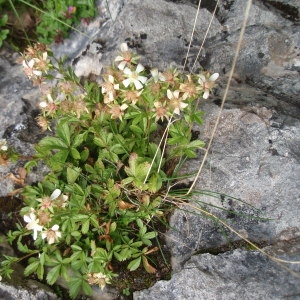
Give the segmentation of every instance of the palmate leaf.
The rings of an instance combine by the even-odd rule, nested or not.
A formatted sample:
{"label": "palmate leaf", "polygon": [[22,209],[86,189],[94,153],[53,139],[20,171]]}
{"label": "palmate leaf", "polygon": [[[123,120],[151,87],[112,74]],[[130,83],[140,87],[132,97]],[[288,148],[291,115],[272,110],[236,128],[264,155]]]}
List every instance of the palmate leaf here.
{"label": "palmate leaf", "polygon": [[54,137],[45,137],[39,142],[37,146],[37,150],[38,152],[43,151],[57,150],[61,150],[68,149],[68,145],[64,143],[61,139]]}

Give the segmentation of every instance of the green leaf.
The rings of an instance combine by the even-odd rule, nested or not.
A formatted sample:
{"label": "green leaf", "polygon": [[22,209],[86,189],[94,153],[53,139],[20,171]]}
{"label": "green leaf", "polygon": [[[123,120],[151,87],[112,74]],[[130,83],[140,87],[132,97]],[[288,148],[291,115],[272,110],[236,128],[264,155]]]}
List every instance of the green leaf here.
{"label": "green leaf", "polygon": [[80,154],[77,149],[73,148],[71,148],[70,151],[71,156],[75,159],[78,160],[82,159],[81,158]]}
{"label": "green leaf", "polygon": [[30,253],[31,251],[32,250],[28,249],[27,245],[23,245],[19,240],[17,243],[17,247],[20,252],[25,253]]}
{"label": "green leaf", "polygon": [[81,236],[81,232],[77,231],[74,231],[70,234],[74,237],[80,237]]}
{"label": "green leaf", "polygon": [[188,148],[184,150],[184,154],[189,158],[196,158],[197,156],[195,150],[193,150]]}
{"label": "green leaf", "polygon": [[85,138],[86,134],[87,133],[82,133],[84,134],[80,134],[76,135],[72,143],[73,147],[77,148],[77,147],[81,145]]}
{"label": "green leaf", "polygon": [[81,155],[81,161],[83,161],[83,162],[87,160],[89,156],[89,150],[90,149],[86,148],[81,152],[80,157]]}
{"label": "green leaf", "polygon": [[148,240],[155,238],[157,235],[157,233],[153,231],[152,232],[148,232],[143,235],[144,240],[145,239],[150,239]]}
{"label": "green leaf", "polygon": [[26,267],[24,271],[24,275],[27,276],[37,271],[38,268],[40,264],[40,262],[41,261],[37,260],[31,263]]}
{"label": "green leaf", "polygon": [[74,244],[72,245],[71,246],[72,250],[75,251],[82,251],[82,248],[79,246]]}
{"label": "green leaf", "polygon": [[135,125],[130,125],[129,127],[131,131],[139,136],[143,134],[143,131],[139,126]]}
{"label": "green leaf", "polygon": [[153,193],[154,193],[160,190],[162,186],[162,180],[159,174],[156,173],[152,175],[151,176],[148,183],[148,190]]}
{"label": "green leaf", "polygon": [[75,183],[75,182],[80,174],[81,173],[81,169],[77,167],[68,167],[67,170],[67,180],[68,184],[72,184]]}
{"label": "green leaf", "polygon": [[127,267],[130,271],[134,271],[135,270],[140,266],[141,260],[141,256],[137,258],[130,262]]}
{"label": "green leaf", "polygon": [[59,150],[68,149],[68,145],[66,145],[63,141],[58,138],[54,137],[44,137],[38,144],[38,146],[42,148],[43,151],[55,150],[57,149]]}
{"label": "green leaf", "polygon": [[38,277],[38,279],[43,280],[44,274],[44,267],[42,263],[40,264],[39,265],[36,272]]}
{"label": "green leaf", "polygon": [[69,154],[69,151],[67,150],[62,150],[53,155],[49,161],[49,165],[53,170],[54,171],[59,171],[63,169],[67,158]]}
{"label": "green leaf", "polygon": [[136,222],[139,228],[143,228],[144,226],[144,225],[141,219],[137,219]]}
{"label": "green leaf", "polygon": [[70,131],[68,123],[65,121],[59,123],[56,130],[58,135],[64,142],[69,148],[70,145]]}
{"label": "green leaf", "polygon": [[75,299],[78,295],[81,289],[82,283],[83,285],[84,279],[81,277],[72,277],[70,281],[69,288],[69,294],[72,299]]}
{"label": "green leaf", "polygon": [[82,281],[82,289],[85,295],[91,296],[93,292],[93,290],[89,283],[85,281]]}
{"label": "green leaf", "polygon": [[48,273],[46,278],[47,282],[49,285],[53,285],[57,280],[60,274],[61,266],[62,265],[58,265],[54,267],[48,272]]}
{"label": "green leaf", "polygon": [[90,225],[90,221],[88,218],[87,220],[83,222],[81,231],[83,234],[87,234],[89,230]]}
{"label": "green leaf", "polygon": [[189,148],[201,148],[205,146],[205,143],[203,141],[199,140],[195,140],[191,142],[186,146]]}

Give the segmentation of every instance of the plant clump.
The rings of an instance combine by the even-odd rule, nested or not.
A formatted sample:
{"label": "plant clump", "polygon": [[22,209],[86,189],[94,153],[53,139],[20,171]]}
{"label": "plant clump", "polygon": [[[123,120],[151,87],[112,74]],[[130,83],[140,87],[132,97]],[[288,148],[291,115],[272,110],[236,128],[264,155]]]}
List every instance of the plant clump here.
{"label": "plant clump", "polygon": [[[40,43],[28,48],[21,60],[25,73],[40,88],[42,95],[40,105],[41,113],[36,120],[43,131],[54,130],[55,134],[43,138],[35,147],[36,155],[25,166],[28,171],[41,160],[52,170],[38,184],[24,187],[21,194],[24,205],[20,212],[24,222],[17,224],[17,229],[8,233],[8,241],[16,243],[18,250],[24,254],[24,258],[6,257],[1,264],[1,275],[11,276],[13,262],[27,258],[26,275],[34,274],[52,286],[61,277],[68,283],[70,296],[74,299],[81,291],[90,296],[92,292],[91,285],[97,285],[103,290],[118,274],[114,265],[125,263],[129,273],[143,267],[149,274],[155,274],[158,267],[152,255],[159,251],[157,224],[164,224],[169,205],[181,196],[178,192],[172,196],[172,190],[180,169],[186,159],[195,158],[204,145],[203,141],[192,138],[193,124],[202,124],[203,113],[198,110],[199,99],[208,97],[218,77],[217,73],[184,74],[173,68],[162,72],[155,68],[148,73],[138,61],[138,56],[130,51],[124,42],[113,65],[105,70],[100,84],[95,82],[81,82],[70,67],[66,68],[62,60],[57,61],[46,47]],[[7,152],[6,142],[1,140],[1,153]]]}

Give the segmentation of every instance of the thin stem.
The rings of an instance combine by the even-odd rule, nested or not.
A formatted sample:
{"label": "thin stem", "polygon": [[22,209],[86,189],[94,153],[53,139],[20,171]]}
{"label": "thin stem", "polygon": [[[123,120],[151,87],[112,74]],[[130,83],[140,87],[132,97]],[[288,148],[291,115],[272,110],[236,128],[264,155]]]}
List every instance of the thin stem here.
{"label": "thin stem", "polygon": [[224,94],[223,96],[219,114],[218,114],[216,122],[213,128],[211,137],[208,144],[202,161],[196,176],[192,184],[187,193],[188,195],[192,191],[199,177],[205,163],[207,159],[208,154],[212,144],[213,139],[220,121],[221,116],[227,96],[233,75],[234,71],[237,61],[243,38],[245,31],[246,26],[250,10],[252,4],[252,0],[248,0],[244,16],[244,22],[243,22],[239,38],[235,53],[234,59],[232,65]]}
{"label": "thin stem", "polygon": [[197,11],[195,18],[192,32],[190,40],[188,47],[187,53],[185,59],[183,67],[183,72],[184,70],[185,69],[188,57],[191,46],[191,42],[192,43],[195,30],[198,17],[199,12],[200,10],[201,0],[200,0],[198,4]]}

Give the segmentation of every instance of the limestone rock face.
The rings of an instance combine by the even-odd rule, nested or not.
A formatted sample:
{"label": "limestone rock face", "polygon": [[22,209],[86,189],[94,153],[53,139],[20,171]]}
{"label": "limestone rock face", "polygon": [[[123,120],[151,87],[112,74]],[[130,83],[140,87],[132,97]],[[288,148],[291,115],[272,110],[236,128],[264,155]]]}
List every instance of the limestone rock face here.
{"label": "limestone rock face", "polygon": [[[201,204],[200,209],[208,209],[238,233],[227,228],[221,229],[220,224],[191,206],[183,208],[191,211],[176,210],[170,220],[171,228],[167,234],[166,241],[172,255],[173,275],[171,281],[160,281],[151,288],[134,294],[135,299],[257,299],[299,299],[299,279],[257,251],[246,251],[243,237],[258,244],[268,254],[292,261],[300,259],[299,241],[300,237],[300,182],[300,79],[300,31],[299,17],[300,3],[296,0],[254,0],[251,8],[237,64],[227,97],[224,110],[220,113],[220,104],[223,97],[244,17],[246,0],[232,0],[220,1],[216,14],[212,15],[216,1],[203,0],[187,60],[186,69],[196,71],[203,67],[213,72],[220,72],[218,86],[209,100],[200,100],[200,109],[205,110],[205,121],[203,126],[194,129],[199,132],[199,137],[208,143],[219,113],[221,117],[207,160],[195,188],[203,192],[193,198],[192,205]],[[126,42],[141,58],[141,63],[148,67],[163,69],[171,65],[181,68],[185,60],[197,9],[195,0],[170,1],[160,0],[102,0],[97,2],[99,14],[90,24],[81,24],[79,28],[84,34],[73,33],[63,44],[52,46],[56,56],[67,56],[67,61],[74,69],[77,75],[98,80],[103,69],[110,64],[117,54],[121,43]],[[1,52],[0,135],[9,139],[10,143],[28,156],[33,152],[33,145],[41,136],[34,121],[39,96],[21,72],[21,67],[14,63],[16,56]],[[3,197],[15,188],[6,176],[9,172],[17,172],[18,165],[0,166],[0,192]],[[183,171],[190,173],[197,171],[204,154],[200,152],[197,159],[188,161]],[[283,264],[299,274],[299,265]],[[200,54],[198,53],[211,21],[211,26]],[[41,169],[36,173],[35,181],[46,171]],[[101,299],[101,295],[96,292],[93,299]],[[192,178],[183,183],[188,185],[192,183]]]}
{"label": "limestone rock face", "polygon": [[[205,254],[194,256],[185,263],[183,270],[179,273],[174,274],[170,281],[159,281],[149,289],[134,293],[134,300],[150,300],[159,299],[170,300],[193,299],[215,299],[219,300],[224,299],[228,300],[243,299],[281,299],[288,298],[297,299],[300,291],[299,279],[288,272],[283,272],[282,268],[259,253],[250,251],[237,250],[217,255]],[[299,264],[294,270],[299,272]],[[299,260],[300,256],[294,256],[294,258]],[[284,276],[278,276],[279,273]]]}

